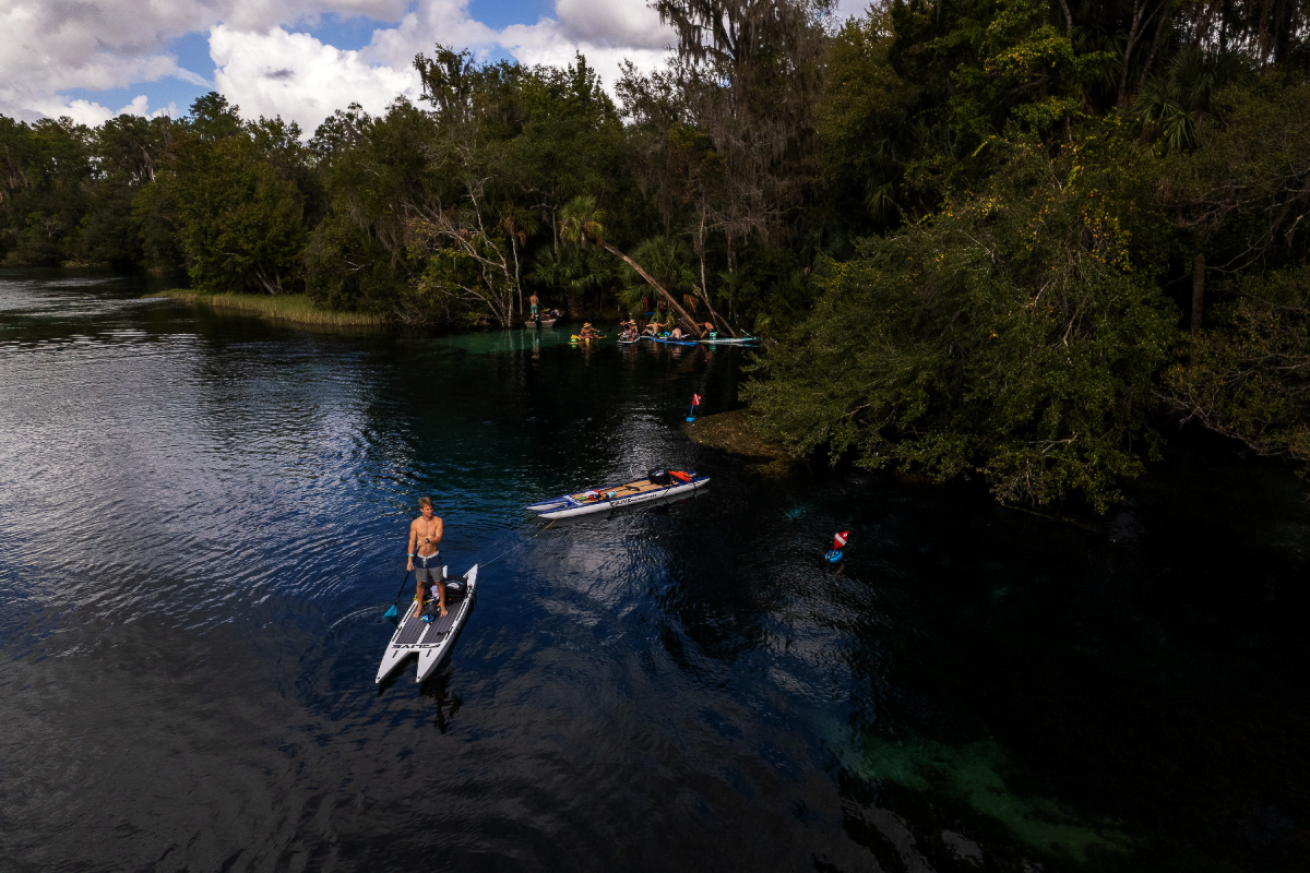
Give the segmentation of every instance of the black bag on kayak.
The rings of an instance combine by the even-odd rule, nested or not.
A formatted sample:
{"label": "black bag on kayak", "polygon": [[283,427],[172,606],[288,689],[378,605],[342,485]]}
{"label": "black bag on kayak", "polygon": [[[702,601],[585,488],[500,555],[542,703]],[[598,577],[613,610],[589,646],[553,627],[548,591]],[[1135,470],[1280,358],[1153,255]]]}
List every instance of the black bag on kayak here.
{"label": "black bag on kayak", "polygon": [[672,481],[668,470],[658,469],[648,472],[648,480],[653,484],[662,485],[668,485]]}

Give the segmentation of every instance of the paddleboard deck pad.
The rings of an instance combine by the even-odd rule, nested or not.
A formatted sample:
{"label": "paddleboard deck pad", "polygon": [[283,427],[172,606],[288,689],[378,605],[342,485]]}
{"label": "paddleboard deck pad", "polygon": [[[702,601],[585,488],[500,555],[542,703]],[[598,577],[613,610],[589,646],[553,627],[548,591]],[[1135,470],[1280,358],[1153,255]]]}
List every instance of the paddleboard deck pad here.
{"label": "paddleboard deck pad", "polygon": [[376,679],[379,684],[403,663],[411,655],[418,655],[417,682],[422,683],[447,657],[475,604],[478,566],[474,565],[464,577],[446,577],[447,568],[443,566],[442,573],[446,581],[447,597],[447,616],[441,616],[439,601],[434,593],[425,601],[422,612],[416,617],[413,600],[407,604],[380,664]]}

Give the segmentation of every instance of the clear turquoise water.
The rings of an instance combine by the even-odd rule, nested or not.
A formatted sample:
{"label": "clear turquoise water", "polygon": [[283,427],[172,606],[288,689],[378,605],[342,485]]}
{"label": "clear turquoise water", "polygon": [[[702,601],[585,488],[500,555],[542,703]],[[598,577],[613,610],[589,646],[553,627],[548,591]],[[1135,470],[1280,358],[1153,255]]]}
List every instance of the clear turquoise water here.
{"label": "clear turquoise water", "polygon": [[[1310,694],[1307,689],[1305,562],[1310,536],[1304,490],[1284,469],[1232,463],[1205,446],[1180,449],[1094,531],[996,507],[972,488],[938,488],[824,467],[776,483],[753,478],[740,461],[691,444],[678,429],[693,391],[714,411],[733,407],[745,354],[735,349],[568,347],[569,327],[445,337],[314,332],[148,299],[143,282],[104,274],[0,269],[0,869],[33,870],[1026,870],[1301,870],[1310,854]],[[392,626],[380,619],[401,580],[406,524],[426,492],[448,524],[444,555],[456,572],[480,562],[480,602],[446,667],[420,690],[408,672],[379,691],[372,679]],[[521,509],[528,501],[670,465],[712,474],[710,491],[690,501],[547,528]],[[822,564],[834,530],[853,531],[844,574]]]}

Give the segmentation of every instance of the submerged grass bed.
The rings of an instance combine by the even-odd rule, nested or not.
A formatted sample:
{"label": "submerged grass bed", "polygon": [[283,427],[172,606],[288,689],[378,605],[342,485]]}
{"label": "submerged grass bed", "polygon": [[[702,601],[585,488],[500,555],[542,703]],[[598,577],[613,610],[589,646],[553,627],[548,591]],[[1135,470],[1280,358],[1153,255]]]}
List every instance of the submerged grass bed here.
{"label": "submerged grass bed", "polygon": [[771,477],[783,477],[806,464],[803,460],[792,457],[783,446],[765,441],[756,435],[750,428],[749,413],[744,409],[700,417],[696,422],[682,425],[684,431],[694,442],[750,459],[752,471]]}
{"label": "submerged grass bed", "polygon": [[175,289],[147,295],[151,297],[171,298],[254,315],[272,320],[291,322],[299,324],[340,327],[382,327],[391,324],[390,319],[379,315],[318,309],[305,295],[271,295],[224,293],[211,293],[186,289]]}

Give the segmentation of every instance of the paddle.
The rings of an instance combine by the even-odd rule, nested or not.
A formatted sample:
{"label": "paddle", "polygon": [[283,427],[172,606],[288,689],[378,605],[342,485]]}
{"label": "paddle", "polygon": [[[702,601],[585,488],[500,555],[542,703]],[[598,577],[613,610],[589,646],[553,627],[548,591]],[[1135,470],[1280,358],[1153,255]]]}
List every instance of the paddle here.
{"label": "paddle", "polygon": [[[409,575],[413,571],[408,568],[402,580],[402,584],[398,590],[397,594],[393,598],[393,602],[388,611],[384,614],[384,618],[390,619],[398,617],[398,611],[395,602],[400,596],[403,591]],[[407,559],[407,564],[410,562]]]}

